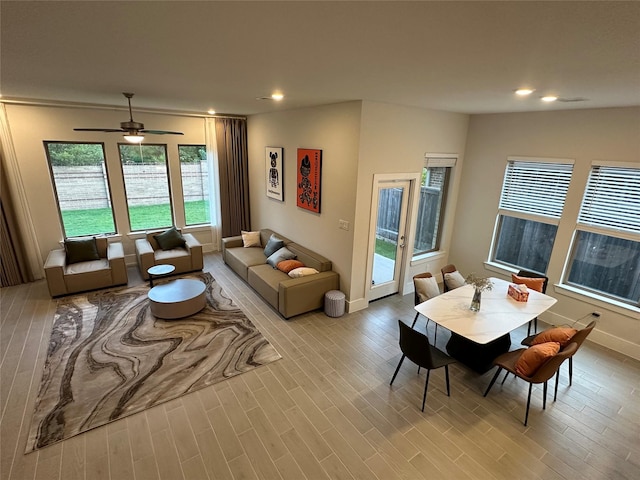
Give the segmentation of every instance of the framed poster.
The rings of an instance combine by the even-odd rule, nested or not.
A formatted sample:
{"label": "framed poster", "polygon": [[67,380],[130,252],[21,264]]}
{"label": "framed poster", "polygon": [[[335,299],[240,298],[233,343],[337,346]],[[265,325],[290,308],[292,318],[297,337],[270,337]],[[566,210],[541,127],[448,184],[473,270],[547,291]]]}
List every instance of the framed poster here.
{"label": "framed poster", "polygon": [[297,206],[311,211],[316,213],[320,213],[321,190],[321,175],[322,151],[317,149],[297,149]]}
{"label": "framed poster", "polygon": [[265,159],[266,169],[266,196],[280,201],[284,201],[283,186],[283,148],[279,147],[266,147],[266,155]]}

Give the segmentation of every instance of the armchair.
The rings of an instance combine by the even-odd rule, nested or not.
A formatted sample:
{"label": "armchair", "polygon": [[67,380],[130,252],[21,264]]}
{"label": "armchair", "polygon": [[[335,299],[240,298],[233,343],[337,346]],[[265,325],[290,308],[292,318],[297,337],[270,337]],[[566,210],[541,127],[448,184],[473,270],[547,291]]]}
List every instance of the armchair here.
{"label": "armchair", "polygon": [[[174,273],[182,273],[201,270],[203,269],[203,257],[202,246],[192,234],[180,234],[184,240],[184,246],[180,246],[163,250],[155,237],[163,232],[155,231],[157,232],[147,232],[145,238],[135,240],[136,256],[142,277],[145,281],[149,279],[148,269],[154,265],[165,264],[173,265],[176,269]],[[176,229],[178,233],[181,230]]]}
{"label": "armchair", "polygon": [[63,249],[55,249],[50,252],[44,266],[45,274],[50,295],[54,297],[85,291],[127,284],[128,280],[122,243],[116,242],[109,243],[107,238],[95,238],[95,247],[99,258],[91,260],[72,263],[67,262],[67,252]]}

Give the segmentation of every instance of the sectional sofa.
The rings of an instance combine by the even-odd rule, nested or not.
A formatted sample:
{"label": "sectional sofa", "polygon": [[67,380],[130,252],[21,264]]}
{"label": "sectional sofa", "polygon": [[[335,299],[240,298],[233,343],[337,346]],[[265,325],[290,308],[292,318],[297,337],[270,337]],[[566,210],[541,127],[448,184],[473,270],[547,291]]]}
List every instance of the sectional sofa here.
{"label": "sectional sofa", "polygon": [[[222,239],[222,253],[224,262],[285,318],[288,318],[323,307],[325,292],[332,290],[338,290],[340,285],[339,275],[332,270],[332,262],[326,258],[268,229],[261,229],[260,234],[260,245],[245,248],[242,236],[227,237]],[[267,263],[267,257],[264,252],[264,248],[273,234],[281,239],[286,249],[295,255],[297,260],[303,263],[305,267],[315,269],[318,273],[295,278]]]}

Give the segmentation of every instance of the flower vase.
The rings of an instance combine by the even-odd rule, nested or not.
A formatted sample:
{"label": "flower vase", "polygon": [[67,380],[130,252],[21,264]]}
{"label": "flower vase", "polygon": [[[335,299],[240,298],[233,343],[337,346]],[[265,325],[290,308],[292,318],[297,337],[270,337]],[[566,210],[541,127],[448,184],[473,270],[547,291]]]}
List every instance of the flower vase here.
{"label": "flower vase", "polygon": [[481,295],[482,291],[480,289],[476,288],[471,302],[470,308],[471,311],[477,312],[480,310],[481,300]]}

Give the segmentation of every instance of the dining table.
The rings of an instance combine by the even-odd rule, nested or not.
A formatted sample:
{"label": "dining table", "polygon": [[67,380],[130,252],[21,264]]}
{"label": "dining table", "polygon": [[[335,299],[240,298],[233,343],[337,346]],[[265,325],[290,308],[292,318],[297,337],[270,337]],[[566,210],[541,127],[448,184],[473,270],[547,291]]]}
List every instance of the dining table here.
{"label": "dining table", "polygon": [[415,310],[435,323],[451,332],[451,336],[446,346],[447,352],[453,357],[479,373],[484,373],[492,367],[494,358],[510,350],[511,342],[510,332],[527,323],[546,311],[557,302],[556,298],[528,288],[528,301],[517,301],[508,294],[510,282],[491,276],[492,289],[482,291],[479,311],[471,311],[470,306],[475,290],[473,285],[465,285],[431,298],[415,306]]}

